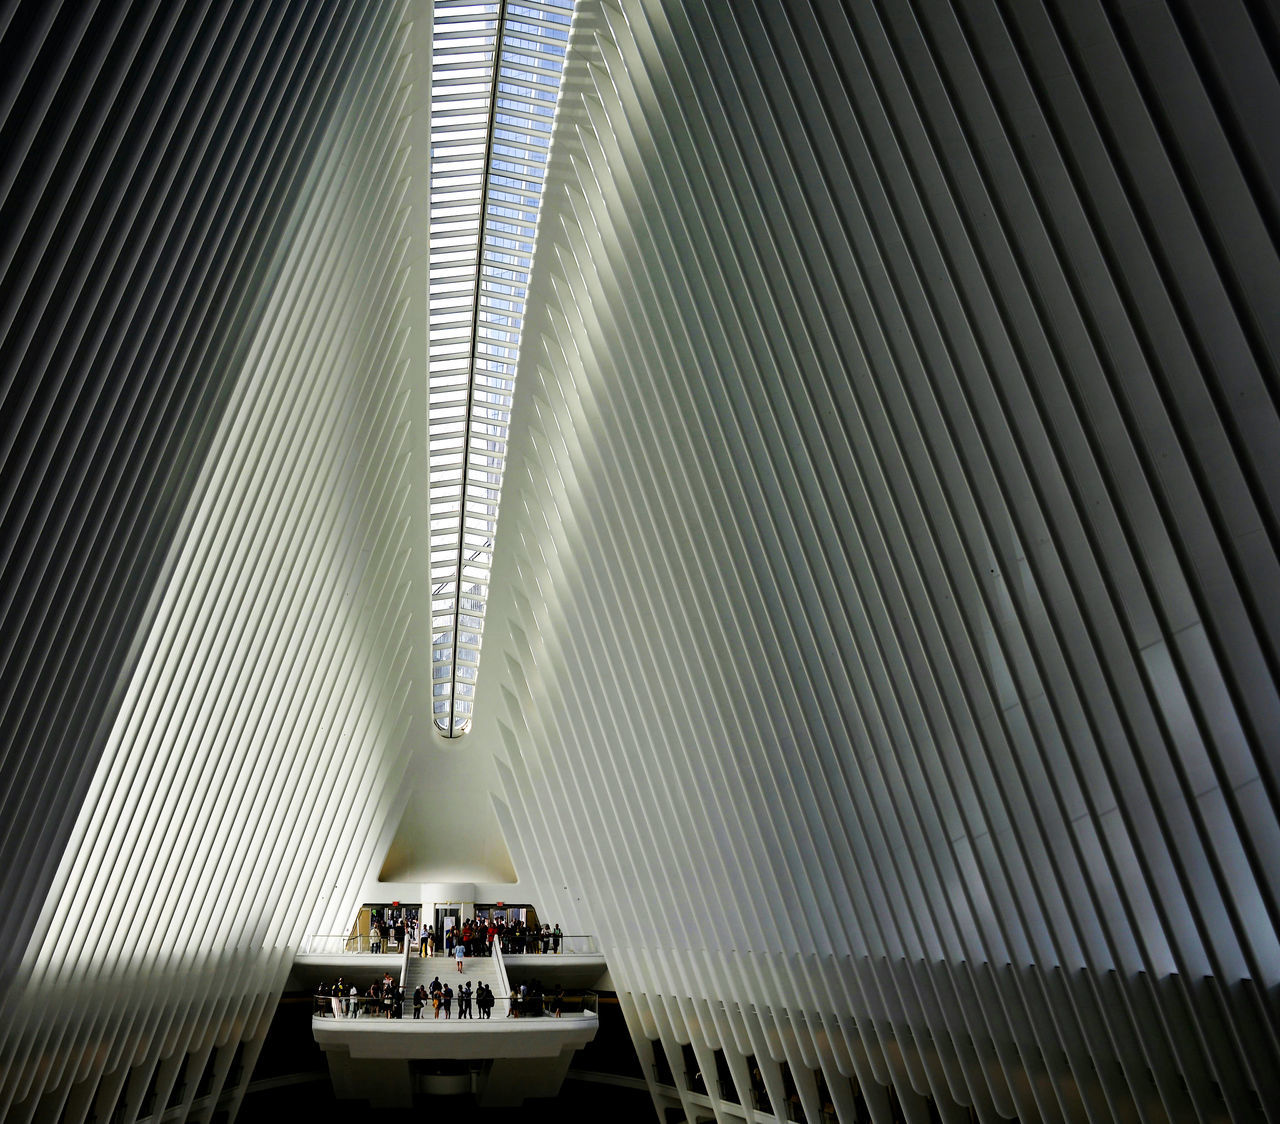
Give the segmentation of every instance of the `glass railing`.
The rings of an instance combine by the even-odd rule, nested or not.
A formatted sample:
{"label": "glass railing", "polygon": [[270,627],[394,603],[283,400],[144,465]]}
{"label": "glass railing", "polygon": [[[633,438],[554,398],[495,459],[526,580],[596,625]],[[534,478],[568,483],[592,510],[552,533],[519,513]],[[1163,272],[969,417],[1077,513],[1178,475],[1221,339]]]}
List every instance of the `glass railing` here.
{"label": "glass railing", "polygon": [[393,938],[384,937],[375,942],[369,935],[333,934],[322,934],[305,937],[299,952],[304,955],[374,954],[391,955],[401,955],[407,951],[417,952],[417,944],[408,940],[398,942]]}
{"label": "glass railing", "polygon": [[502,952],[507,955],[553,954],[576,955],[599,955],[599,944],[594,936],[577,934],[552,934],[549,938],[545,933],[535,937],[531,935],[517,934],[506,937],[502,944]]}
{"label": "glass railing", "polygon": [[321,992],[314,995],[313,1018],[329,1019],[464,1021],[471,1020],[555,1018],[558,1010],[560,1017],[598,1017],[598,996],[593,992],[576,995],[534,995],[494,998],[492,1007],[482,1010],[473,994],[469,1014],[464,1012],[456,992],[446,1008],[443,1000],[438,1004],[429,995],[420,1006],[411,996],[401,1000],[368,995],[340,996]]}
{"label": "glass railing", "polygon": [[[369,935],[335,934],[322,934],[305,937],[299,952],[304,955],[381,954],[420,956],[421,948],[417,941],[409,939],[399,942],[392,937],[384,937],[375,943]],[[504,955],[571,955],[600,956],[599,944],[594,936],[581,934],[539,935],[515,933],[502,935],[494,940]],[[478,954],[484,955],[485,943],[476,940],[473,944]],[[435,949],[435,956],[449,956],[444,948],[440,946]]]}
{"label": "glass railing", "polygon": [[499,994],[509,995],[511,990],[510,980],[506,968],[501,948],[501,942],[496,939],[486,945],[494,959],[498,974]]}
{"label": "glass railing", "polygon": [[384,1000],[381,996],[357,995],[340,996],[321,992],[314,996],[313,1017],[330,1018],[402,1018],[404,1006],[394,998]]}

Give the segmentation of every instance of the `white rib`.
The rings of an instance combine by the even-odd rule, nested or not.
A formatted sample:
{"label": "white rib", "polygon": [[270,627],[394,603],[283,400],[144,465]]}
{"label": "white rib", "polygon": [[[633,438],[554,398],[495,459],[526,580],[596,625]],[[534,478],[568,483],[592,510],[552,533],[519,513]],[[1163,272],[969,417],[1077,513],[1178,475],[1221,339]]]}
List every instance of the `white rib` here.
{"label": "white rib", "polygon": [[[1257,303],[1278,273],[1266,222],[1277,213],[1238,146],[1262,143],[1255,109],[1208,99],[1233,81],[1186,54],[1188,23],[1138,25],[1082,5],[856,5],[636,4],[598,0],[576,14],[536,253],[488,635],[512,682],[474,736],[506,757],[504,802],[543,909],[601,934],[613,978],[634,1003],[634,1029],[666,1050],[686,1112],[696,1114],[679,1050],[690,1041],[705,1073],[722,1047],[741,1087],[753,1053],[776,1106],[789,1086],[816,1119],[822,1082],[841,1119],[853,1119],[855,1090],[887,1122],[891,1084],[909,1120],[974,1106],[980,1119],[1251,1118],[1271,1111],[1275,1018],[1262,994],[1278,977],[1273,793],[1274,629],[1259,592],[1276,589],[1272,474],[1271,323]],[[1232,10],[1230,34],[1196,17],[1199,53],[1247,32]],[[1220,391],[1225,379],[1253,404],[1250,414]]]}
{"label": "white rib", "polygon": [[[242,128],[250,138],[255,115],[293,106],[306,155],[261,202],[266,208],[288,207],[273,254],[258,263],[262,289],[232,295],[247,315],[225,317],[226,330],[241,332],[230,398],[191,496],[109,735],[6,1005],[0,1068],[0,1114],[17,1120],[56,1110],[75,1120],[119,1104],[132,1120],[153,1080],[161,1102],[176,1085],[180,1059],[192,1055],[181,1101],[190,1109],[204,1064],[213,1065],[215,1098],[239,1042],[250,1044],[235,1084],[245,1084],[300,937],[344,923],[403,803],[402,783],[413,742],[409,688],[412,645],[413,444],[424,434],[409,412],[411,371],[406,362],[408,67],[406,12],[387,7],[375,13],[332,10],[299,20],[279,59],[251,65],[281,68],[266,105],[251,106]],[[326,119],[302,111],[317,73],[338,84]],[[169,351],[169,380],[181,380],[189,352]],[[209,253],[215,260],[221,229],[205,219]],[[261,184],[270,167],[255,160],[242,165]],[[249,56],[224,59],[233,84]],[[278,148],[284,116],[262,138]],[[219,346],[207,333],[187,346]],[[224,192],[224,182],[205,182],[198,190]],[[180,216],[181,193],[172,200],[170,222]],[[300,60],[310,60],[310,78],[295,72]]]}

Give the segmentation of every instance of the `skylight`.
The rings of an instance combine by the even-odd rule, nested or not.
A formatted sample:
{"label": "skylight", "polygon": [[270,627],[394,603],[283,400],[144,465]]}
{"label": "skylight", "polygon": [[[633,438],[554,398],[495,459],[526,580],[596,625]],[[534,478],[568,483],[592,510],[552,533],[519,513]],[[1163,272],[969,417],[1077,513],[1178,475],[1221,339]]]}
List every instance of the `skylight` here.
{"label": "skylight", "polygon": [[429,471],[432,613],[432,711],[436,729],[449,738],[466,733],[472,717],[526,291],[547,154],[574,0],[499,0],[489,3],[437,0],[434,6],[430,136],[431,149],[429,299]]}

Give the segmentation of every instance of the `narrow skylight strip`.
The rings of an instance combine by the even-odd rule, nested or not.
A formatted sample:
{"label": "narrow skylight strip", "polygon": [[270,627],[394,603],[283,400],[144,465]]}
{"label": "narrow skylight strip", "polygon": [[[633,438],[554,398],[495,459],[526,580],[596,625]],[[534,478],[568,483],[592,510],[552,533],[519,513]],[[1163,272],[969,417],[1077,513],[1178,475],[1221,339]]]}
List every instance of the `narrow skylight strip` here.
{"label": "narrow skylight strip", "polygon": [[429,496],[431,533],[432,709],[435,727],[447,737],[460,736],[470,727],[484,624],[526,290],[552,124],[574,0],[540,2],[436,0],[431,91],[430,408]]}

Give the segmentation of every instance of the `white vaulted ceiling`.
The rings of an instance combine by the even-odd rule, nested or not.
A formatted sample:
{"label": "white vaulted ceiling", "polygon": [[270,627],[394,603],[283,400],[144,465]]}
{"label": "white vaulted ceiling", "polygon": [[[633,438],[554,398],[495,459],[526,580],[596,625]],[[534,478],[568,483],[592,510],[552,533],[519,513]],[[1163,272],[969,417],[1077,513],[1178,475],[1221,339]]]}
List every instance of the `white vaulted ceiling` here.
{"label": "white vaulted ceiling", "polygon": [[505,664],[505,683],[480,686],[475,737],[501,747],[517,868],[530,873],[548,914],[602,935],[614,980],[679,1073],[684,1041],[711,1074],[714,1048],[786,1061],[815,1119],[819,1064],[829,1089],[893,1085],[911,1113],[974,1106],[980,1119],[1256,1119],[1276,1096],[1278,627],[1277,212],[1274,25],[1251,5],[1044,3],[582,3],[571,42],[529,301],[489,630],[487,661]]}
{"label": "white vaulted ceiling", "polygon": [[506,457],[509,424],[539,204],[573,1],[500,0],[479,4],[464,0],[440,0],[434,5],[431,112],[431,239],[429,318],[431,584],[433,722],[449,738],[467,733],[471,723]]}
{"label": "white vaulted ceiling", "polygon": [[438,4],[399,3],[30,3],[0,16],[0,385],[4,406],[0,884],[22,930],[0,959],[0,1117],[73,1121],[139,1113],[149,1086],[189,1108],[199,1072],[233,1088],[235,1043],[259,1043],[300,939],[347,923],[367,879],[519,881],[520,894],[569,931],[597,933],[643,1061],[665,1052],[686,1114],[738,1115],[691,1093],[681,1048],[710,1076],[722,1051],[740,1095],[755,1063],[773,1101],[819,1120],[824,1094],[848,1120],[1273,1120],[1280,1100],[1278,808],[1280,254],[1279,21],[1254,0],[795,0],[578,0],[568,38],[561,4]]}
{"label": "white vaulted ceiling", "polygon": [[415,683],[427,680],[429,638],[412,606],[427,539],[416,480],[426,478],[424,366],[425,272],[412,264],[412,129],[430,21],[414,23],[408,4],[27,6],[4,17],[6,82],[4,214],[5,573],[3,793],[4,891],[11,908],[0,1023],[0,1119],[129,1119],[205,1093],[242,1089],[302,938],[346,928],[392,837],[414,744]]}

